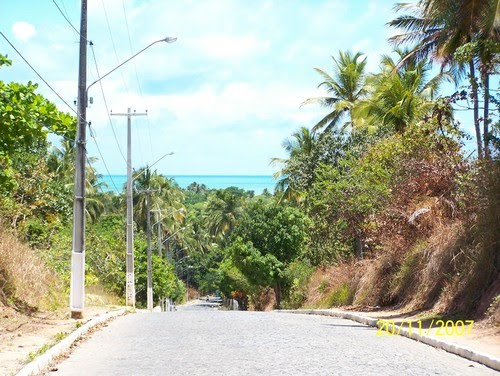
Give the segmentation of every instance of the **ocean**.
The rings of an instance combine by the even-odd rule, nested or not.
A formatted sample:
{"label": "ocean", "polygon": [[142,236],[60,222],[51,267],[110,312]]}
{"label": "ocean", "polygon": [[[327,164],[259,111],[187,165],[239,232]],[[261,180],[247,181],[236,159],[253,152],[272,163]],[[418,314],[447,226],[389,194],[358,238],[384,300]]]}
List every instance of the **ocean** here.
{"label": "ocean", "polygon": [[[181,188],[185,188],[192,183],[205,184],[208,188],[215,189],[223,189],[232,186],[247,190],[251,190],[255,192],[255,194],[261,194],[266,187],[269,192],[273,193],[276,181],[272,176],[266,175],[181,175],[175,175],[173,176],[166,176],[174,179]],[[103,175],[101,179],[107,186],[103,187],[104,191],[116,191],[115,186],[120,191],[124,190],[126,182],[126,175]]]}

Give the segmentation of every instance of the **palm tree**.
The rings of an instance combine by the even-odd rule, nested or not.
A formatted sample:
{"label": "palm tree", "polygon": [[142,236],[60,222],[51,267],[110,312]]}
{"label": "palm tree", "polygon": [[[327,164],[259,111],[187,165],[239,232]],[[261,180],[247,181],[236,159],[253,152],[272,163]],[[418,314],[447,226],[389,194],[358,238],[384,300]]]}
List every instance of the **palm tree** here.
{"label": "palm tree", "polygon": [[288,154],[288,159],[278,158],[272,158],[271,164],[280,166],[280,169],[273,176],[278,180],[275,187],[275,191],[281,194],[279,201],[286,200],[296,202],[301,202],[301,196],[297,187],[294,187],[292,173],[291,175],[292,165],[299,159],[310,157],[314,150],[318,138],[315,133],[304,127],[301,127],[300,129],[292,134],[292,138],[288,138],[283,141],[282,146]]}
{"label": "palm tree", "polygon": [[430,62],[426,60],[418,60],[404,51],[396,50],[401,60],[405,59],[403,65],[397,70],[398,64],[389,56],[383,55],[381,66],[381,73],[372,76],[368,79],[371,87],[371,95],[360,104],[359,114],[377,126],[381,124],[390,130],[402,133],[408,125],[420,120],[426,115],[430,114],[435,105],[434,101],[442,80],[451,78],[447,72],[442,72],[428,80],[428,76],[431,68]]}
{"label": "palm tree", "polygon": [[317,87],[325,87],[329,96],[313,98],[308,99],[302,104],[317,103],[332,109],[329,113],[313,127],[313,131],[317,131],[324,128],[324,132],[332,130],[347,114],[349,119],[344,123],[343,128],[350,126],[355,129],[352,113],[355,106],[367,93],[365,85],[365,76],[366,58],[362,58],[362,53],[353,54],[349,51],[345,52],[339,52],[339,58],[332,57],[334,64],[334,71],[333,76],[320,68],[314,68],[324,79]]}
{"label": "palm tree", "polygon": [[97,174],[93,167],[87,165],[86,174],[86,180],[85,189],[86,193],[85,204],[85,212],[87,220],[91,222],[96,222],[103,213],[104,213],[105,209],[104,198],[105,200],[104,194],[100,191],[105,183],[99,181],[101,176]]}
{"label": "palm tree", "polygon": [[63,181],[67,183],[71,183],[74,179],[75,157],[74,150],[74,144],[70,141],[64,138],[61,142],[61,148],[53,147],[47,158],[47,165],[50,171],[55,173],[58,179]]}
{"label": "palm tree", "polygon": [[211,235],[226,238],[231,234],[235,227],[238,219],[239,219],[243,212],[242,207],[242,198],[237,196],[226,190],[217,190],[214,194],[209,197],[206,208],[208,228]]}
{"label": "palm tree", "polygon": [[[66,193],[70,196],[74,188],[75,165],[74,160],[75,156],[74,151],[74,144],[65,138],[61,143],[61,148],[54,147],[49,155],[47,159],[47,164],[49,168],[63,184]],[[100,191],[105,183],[100,180],[100,176],[91,165],[86,167],[85,188],[86,195],[85,204],[85,211],[86,219],[90,222],[95,222],[102,215],[105,210],[104,197]],[[95,162],[96,158],[88,158],[90,163]]]}
{"label": "palm tree", "polygon": [[175,231],[174,227],[184,221],[184,214],[180,209],[184,208],[182,202],[184,198],[182,192],[179,187],[175,184],[173,180],[159,174],[155,171],[151,172],[150,168],[146,167],[137,171],[134,175],[134,218],[141,228],[146,229],[146,220],[147,216],[146,209],[146,196],[142,191],[149,189],[158,191],[151,195],[150,207],[162,210],[173,214],[168,217],[164,227],[165,231]]}
{"label": "palm tree", "polygon": [[[494,0],[473,1],[467,0],[421,0],[416,4],[396,4],[396,11],[404,10],[410,12],[389,22],[389,26],[405,30],[404,33],[390,38],[390,41],[396,45],[409,44],[414,44],[408,56],[414,56],[418,59],[429,58],[440,63],[442,68],[448,66],[458,73],[458,77],[463,74],[466,62],[468,66],[473,105],[474,123],[479,158],[483,158],[483,146],[479,121],[479,110],[478,87],[476,76],[476,68],[478,61],[484,66],[488,66],[494,56],[487,47],[489,41],[498,44],[500,35],[498,1]],[[482,80],[485,87],[485,108],[487,111],[489,98],[489,82],[488,77],[491,71],[485,68]],[[464,46],[468,46],[472,52],[464,54],[465,58],[457,59],[456,52],[464,52]],[[483,134],[485,149],[488,150],[488,133]],[[488,114],[485,115],[485,125],[483,133],[488,131]]]}

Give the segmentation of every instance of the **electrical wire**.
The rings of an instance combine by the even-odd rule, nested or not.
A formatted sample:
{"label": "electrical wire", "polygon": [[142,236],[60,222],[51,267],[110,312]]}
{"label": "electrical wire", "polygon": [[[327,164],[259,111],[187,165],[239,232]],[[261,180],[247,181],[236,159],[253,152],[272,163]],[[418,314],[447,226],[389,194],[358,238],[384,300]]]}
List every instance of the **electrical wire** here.
{"label": "electrical wire", "polygon": [[[124,0],[122,0],[122,5],[124,16],[127,33],[129,44],[130,50],[132,54],[133,52],[133,48],[131,39],[129,26],[128,21],[127,13]],[[137,68],[135,61],[131,62],[133,63],[135,74],[140,96],[144,101],[144,99],[140,82],[138,75]],[[149,140],[149,144],[152,145],[151,127],[149,117],[146,120],[148,132]],[[148,148],[150,152],[150,158],[153,159],[153,148],[151,147],[149,148]]]}
{"label": "electrical wire", "polygon": [[38,72],[9,40],[0,30],[0,34],[14,50],[25,62],[34,72],[50,89],[68,108],[78,116],[80,115],[74,110],[72,106],[69,105],[53,87],[41,76]]}
{"label": "electrical wire", "polygon": [[[118,56],[115,44],[110,25],[108,17],[106,8],[104,2],[104,0],[101,0],[101,2],[103,9],[107,26],[111,42],[113,48],[117,63],[121,62]],[[123,84],[124,84],[125,90],[129,93],[128,87],[126,83],[125,79],[123,75],[123,71],[121,69],[120,71],[121,75]]]}
{"label": "electrical wire", "polygon": [[[125,163],[127,163],[126,159],[122,150],[116,134],[114,126],[111,118],[109,109],[105,95],[102,83],[102,81],[99,81],[102,96],[110,126],[111,126],[112,132],[119,151]],[[93,46],[93,43],[90,43],[91,50],[96,69],[98,77],[100,77],[100,75],[98,66],[95,53]]]}
{"label": "electrical wire", "polygon": [[[6,95],[1,92],[0,93],[0,94],[3,98],[5,100],[10,104],[14,106],[23,113],[24,117],[25,116],[42,127],[46,127],[40,121],[36,119],[17,103],[12,101]],[[62,137],[62,138],[72,142],[74,146],[75,140],[62,134],[58,134],[58,136]],[[94,170],[95,171],[97,171],[90,160],[87,155],[86,159],[88,166]],[[111,180],[117,191],[119,195],[121,192],[117,190],[116,186],[110,175],[109,175]],[[104,192],[100,186],[99,188],[103,194]],[[85,146],[86,155],[87,151]],[[104,160],[103,158],[103,162],[104,164]]]}
{"label": "electrical wire", "polygon": [[115,183],[109,170],[105,160],[99,146],[97,141],[95,137],[95,134],[90,125],[89,124],[90,135],[94,142],[96,146],[98,152],[100,156],[104,166],[108,174],[107,176],[109,177],[115,190],[118,194],[122,193],[118,189]]}
{"label": "electrical wire", "polygon": [[[36,119],[29,113],[16,102],[13,101],[4,94],[4,93],[0,92],[0,94],[3,98],[5,100],[10,104],[15,106],[18,110],[22,111],[23,115],[25,116],[43,128],[46,128],[46,126],[38,120]],[[74,144],[76,140],[69,137],[68,137],[63,134],[56,134],[59,136],[67,140],[72,142]]]}
{"label": "electrical wire", "polygon": [[[117,145],[119,151],[124,161],[126,162],[126,159],[121,148],[117,138],[115,130],[113,125],[112,120],[109,114],[110,112],[107,103],[103,88],[102,81],[99,81],[100,86],[102,95],[106,110],[109,122],[111,126],[112,132]],[[61,14],[68,23],[77,34],[81,35],[68,18],[63,12],[55,0],[52,0],[54,4],[57,8]],[[89,45],[90,45],[93,58],[95,65],[97,76],[99,79],[100,75],[99,70],[95,53],[93,46],[93,42],[89,41]],[[103,158],[104,165],[105,163]],[[89,125],[89,129],[91,129],[90,127]],[[95,137],[94,140],[95,142]],[[102,159],[102,154],[101,157]]]}
{"label": "electrical wire", "polygon": [[[71,27],[80,37],[81,35],[80,33],[71,22],[64,12],[61,9],[55,0],[52,0],[54,4],[57,8],[61,14]],[[88,41],[86,38],[84,39]]]}

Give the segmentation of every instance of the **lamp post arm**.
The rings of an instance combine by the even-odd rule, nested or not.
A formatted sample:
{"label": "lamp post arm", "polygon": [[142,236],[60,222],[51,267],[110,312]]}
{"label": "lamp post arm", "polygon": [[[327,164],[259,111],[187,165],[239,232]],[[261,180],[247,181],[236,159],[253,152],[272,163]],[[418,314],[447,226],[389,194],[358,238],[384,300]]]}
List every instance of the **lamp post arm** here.
{"label": "lamp post arm", "polygon": [[164,158],[167,156],[172,155],[175,153],[173,152],[168,152],[161,157],[150,166],[147,167],[149,168],[143,169],[143,171],[141,173],[134,178],[132,179],[132,183],[133,182],[137,179],[149,169],[159,162]]}
{"label": "lamp post arm", "polygon": [[101,77],[96,80],[89,85],[86,90],[86,94],[88,94],[88,90],[95,84],[106,77],[131,60],[153,45],[160,42],[166,42],[168,38],[164,38],[153,42],[139,51],[117,66],[110,71],[105,74]]}
{"label": "lamp post arm", "polygon": [[162,241],[162,245],[163,244],[166,242],[176,234],[180,231],[185,229],[185,227],[181,228],[176,231],[171,235]]}

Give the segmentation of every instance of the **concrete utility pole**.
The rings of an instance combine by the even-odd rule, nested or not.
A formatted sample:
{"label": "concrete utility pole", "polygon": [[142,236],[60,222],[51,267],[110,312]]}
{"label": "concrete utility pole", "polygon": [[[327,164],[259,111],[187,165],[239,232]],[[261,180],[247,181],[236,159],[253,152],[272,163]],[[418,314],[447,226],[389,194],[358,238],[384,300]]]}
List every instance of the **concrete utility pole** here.
{"label": "concrete utility pole", "polygon": [[153,308],[153,300],[152,277],[152,265],[151,242],[151,218],[150,201],[152,192],[159,192],[159,190],[152,190],[148,187],[149,188],[138,192],[141,193],[146,193],[146,213],[147,235],[147,309],[151,311]]}
{"label": "concrete utility pole", "polygon": [[87,75],[86,71],[87,53],[87,0],[81,0],[81,12],[80,35],[78,92],[77,111],[77,126],[74,197],[73,239],[71,261],[70,302],[71,318],[75,319],[79,319],[83,318],[83,314],[85,295],[85,273],[84,269],[85,261],[85,187],[86,147],[86,108],[87,104],[86,91],[86,79]]}
{"label": "concrete utility pole", "polygon": [[135,307],[135,287],[134,264],[134,250],[133,227],[133,200],[132,187],[133,183],[132,178],[132,158],[131,135],[131,116],[146,116],[147,112],[143,113],[131,112],[131,108],[127,108],[127,113],[111,113],[112,116],[127,116],[127,184],[126,188],[127,200],[127,209],[126,240],[127,244],[126,255],[126,305]]}
{"label": "concrete utility pole", "polygon": [[162,243],[161,242],[161,219],[162,221],[161,212],[162,210],[158,208],[159,209],[151,210],[151,212],[153,212],[158,213],[158,217],[157,221],[153,224],[153,228],[156,224],[157,226],[157,238],[158,254],[161,258],[162,253],[161,250]]}
{"label": "concrete utility pole", "polygon": [[[93,82],[86,89],[87,38],[87,0],[82,0],[81,7],[79,66],[77,112],[77,127],[75,169],[74,200],[73,235],[71,262],[70,291],[70,305],[71,317],[75,319],[81,319],[83,314],[85,295],[85,192],[86,142],[86,128],[87,124],[86,117],[87,98],[88,90],[95,84],[155,44],[161,42],[172,43],[176,41],[177,37],[168,37],[153,42]],[[127,287],[130,290],[129,283],[130,277],[132,291],[127,291],[127,300],[135,306],[135,296],[133,266],[133,246],[131,256],[127,257]],[[133,245],[133,239],[127,231],[127,243]],[[130,150],[130,119],[129,121],[129,152]],[[132,219],[127,224],[127,228],[132,226]],[[130,153],[128,165],[131,174]],[[127,184],[131,184],[130,177]],[[128,267],[132,267],[131,272]]]}
{"label": "concrete utility pole", "polygon": [[161,212],[158,212],[157,236],[158,254],[158,255],[161,259],[162,253],[162,249],[161,251],[162,246],[161,237]]}
{"label": "concrete utility pole", "polygon": [[147,309],[151,311],[153,308],[153,301],[152,280],[152,261],[151,256],[152,258],[151,251],[151,231],[150,208],[150,203],[151,191],[149,188],[146,192],[146,201],[147,223]]}

